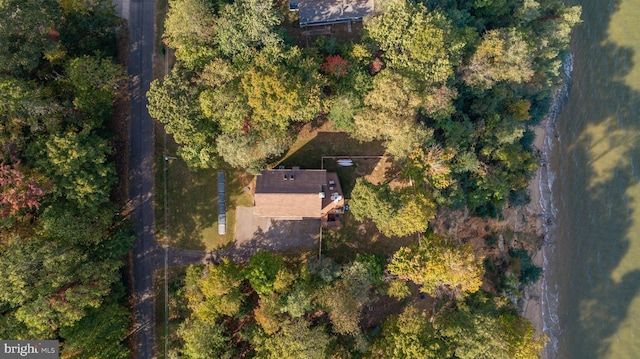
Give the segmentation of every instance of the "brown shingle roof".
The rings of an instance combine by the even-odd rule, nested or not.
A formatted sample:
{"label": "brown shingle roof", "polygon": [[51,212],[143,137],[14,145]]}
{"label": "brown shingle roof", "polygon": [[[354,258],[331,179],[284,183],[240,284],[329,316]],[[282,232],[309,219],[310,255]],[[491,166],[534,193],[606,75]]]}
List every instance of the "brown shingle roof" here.
{"label": "brown shingle roof", "polygon": [[320,218],[323,204],[322,199],[319,195],[327,181],[327,174],[325,170],[309,170],[288,169],[284,170],[264,170],[257,176],[255,193],[254,197],[256,214],[267,217],[290,218]]}
{"label": "brown shingle roof", "polygon": [[254,198],[255,200],[255,213],[260,216],[269,217],[294,219],[303,218],[321,218],[322,200],[317,193],[311,194],[289,193],[256,193]]}
{"label": "brown shingle roof", "polygon": [[285,170],[263,170],[257,177],[256,188],[255,193],[317,193],[322,190],[322,186],[326,181],[326,170],[311,170],[287,169]]}

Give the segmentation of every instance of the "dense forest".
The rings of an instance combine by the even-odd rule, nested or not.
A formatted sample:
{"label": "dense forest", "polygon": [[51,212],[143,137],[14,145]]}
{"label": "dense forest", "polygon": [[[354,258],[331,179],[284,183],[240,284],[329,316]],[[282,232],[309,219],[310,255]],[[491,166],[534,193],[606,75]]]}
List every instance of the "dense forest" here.
{"label": "dense forest", "polygon": [[[536,358],[544,343],[530,323],[520,316],[508,300],[480,290],[484,271],[469,245],[456,246],[447,243],[440,237],[432,235],[426,245],[401,248],[387,265],[386,260],[378,255],[358,254],[352,262],[339,264],[327,257],[320,260],[313,256],[304,262],[284,259],[267,251],[257,252],[244,267],[225,259],[218,265],[190,267],[185,277],[172,283],[175,317],[185,316],[177,331],[178,337],[168,357],[213,358],[257,357],[262,358],[435,358]],[[380,307],[384,301],[389,309],[382,328],[371,326],[374,305]],[[422,300],[409,301],[407,297],[414,296],[419,285]]]}
{"label": "dense forest", "polygon": [[[553,87],[560,83],[559,69],[569,41],[571,29],[580,22],[580,7],[567,7],[560,0],[412,1],[400,0],[376,1],[374,15],[366,18],[358,40],[343,40],[336,36],[317,36],[304,48],[284,22],[292,23],[286,4],[255,0],[170,0],[164,35],[165,44],[175,50],[176,63],[169,75],[152,83],[148,96],[150,113],[180,145],[179,154],[192,168],[217,168],[228,165],[255,173],[276,164],[294,141],[303,123],[329,120],[335,128],[362,142],[381,141],[406,185],[394,186],[357,179],[349,199],[350,215],[357,221],[372,221],[389,240],[418,233],[425,234],[419,244],[403,247],[386,257],[363,252],[341,262],[314,256],[301,260],[260,251],[245,265],[224,260],[218,265],[193,267],[171,284],[178,327],[169,357],[369,358],[537,358],[545,341],[525,318],[519,317],[513,301],[513,288],[536,281],[540,272],[524,249],[509,249],[509,255],[519,263],[515,275],[490,283],[496,269],[469,246],[430,232],[429,222],[441,208],[466,208],[477,216],[499,216],[504,206],[526,203],[526,187],[539,162],[532,150],[533,129],[549,110]],[[396,308],[377,321],[368,320],[367,306],[383,301]]]}
{"label": "dense forest", "polygon": [[126,80],[123,69],[114,60],[121,23],[116,16],[111,1],[45,0],[7,0],[0,3],[0,339],[58,339],[61,343],[61,357],[98,358],[127,358],[130,352],[123,343],[130,327],[130,315],[121,270],[134,238],[131,228],[121,217],[113,193],[117,178],[113,155],[114,135],[107,125],[114,115],[114,101]]}
{"label": "dense forest", "polygon": [[[418,2],[392,1],[376,4],[376,15],[365,21],[361,42],[343,42],[320,37],[308,48],[300,48],[279,24],[283,11],[266,1],[240,0],[230,4],[204,0],[172,0],[166,21],[164,38],[167,45],[175,49],[177,64],[165,79],[154,82],[148,95],[150,112],[181,145],[179,154],[193,167],[216,167],[222,160],[232,166],[257,171],[276,161],[295,140],[297,125],[323,116],[334,122],[335,127],[362,141],[383,140],[387,151],[397,164],[406,168],[403,176],[423,185],[417,196],[403,196],[384,187],[372,187],[362,182],[362,195],[373,195],[384,201],[388,196],[407,199],[427,197],[433,205],[466,206],[479,215],[495,215],[511,196],[523,190],[537,165],[530,148],[534,136],[529,126],[538,123],[548,110],[552,86],[558,82],[562,51],[566,49],[572,27],[580,21],[580,7],[565,7],[561,1],[432,1]],[[411,205],[425,207],[425,200]]]}

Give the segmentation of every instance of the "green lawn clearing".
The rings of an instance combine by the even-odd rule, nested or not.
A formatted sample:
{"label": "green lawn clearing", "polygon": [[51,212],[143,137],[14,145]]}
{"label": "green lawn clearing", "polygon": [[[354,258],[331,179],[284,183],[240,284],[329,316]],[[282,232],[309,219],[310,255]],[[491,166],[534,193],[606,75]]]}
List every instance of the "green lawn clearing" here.
{"label": "green lawn clearing", "polygon": [[349,212],[345,212],[342,221],[342,227],[339,229],[325,229],[323,232],[322,250],[324,254],[339,262],[346,263],[354,260],[358,253],[364,253],[377,254],[387,258],[397,251],[400,247],[412,245],[418,243],[418,234],[405,237],[395,237],[389,238],[380,233],[372,222],[368,221],[361,223],[354,219]]}
{"label": "green lawn clearing", "polygon": [[218,210],[217,175],[218,169],[205,169],[195,170],[188,167],[185,162],[174,156],[178,147],[168,136],[167,145],[167,153],[173,157],[166,162],[167,198],[166,228],[164,211],[165,203],[163,138],[162,127],[156,125],[155,196],[156,238],[159,242],[178,248],[210,251],[228,244],[233,241],[235,229],[235,206],[251,206],[253,202],[252,197],[245,189],[252,182],[252,177],[243,171],[226,168],[221,168],[226,174],[226,187],[227,229],[225,235],[218,235]]}
{"label": "green lawn clearing", "polygon": [[365,142],[360,142],[352,138],[346,132],[338,132],[332,129],[332,125],[330,121],[322,122],[315,122],[306,124],[302,129],[297,139],[283,158],[277,165],[283,165],[287,167],[298,166],[309,169],[317,169],[321,168],[321,156],[356,156],[360,155],[365,156],[383,155],[385,151],[381,141]]}

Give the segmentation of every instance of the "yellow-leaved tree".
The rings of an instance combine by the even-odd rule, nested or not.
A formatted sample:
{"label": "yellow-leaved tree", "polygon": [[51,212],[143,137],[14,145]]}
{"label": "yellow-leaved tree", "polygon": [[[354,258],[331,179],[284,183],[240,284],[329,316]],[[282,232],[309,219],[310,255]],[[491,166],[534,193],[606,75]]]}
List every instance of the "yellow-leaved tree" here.
{"label": "yellow-leaved tree", "polygon": [[402,247],[395,253],[392,261],[388,266],[388,271],[402,279],[410,280],[417,284],[422,286],[421,291],[433,295],[440,289],[447,289],[458,295],[475,292],[479,290],[482,283],[482,278],[484,271],[481,260],[477,258],[470,245],[466,244],[458,245],[446,242],[439,236],[432,235],[419,246]]}

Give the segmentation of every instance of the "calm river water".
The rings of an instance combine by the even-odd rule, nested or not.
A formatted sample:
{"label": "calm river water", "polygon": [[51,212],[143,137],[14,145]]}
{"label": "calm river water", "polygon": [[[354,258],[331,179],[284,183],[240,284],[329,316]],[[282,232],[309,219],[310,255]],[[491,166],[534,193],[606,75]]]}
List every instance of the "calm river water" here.
{"label": "calm river water", "polygon": [[578,2],[583,8],[583,24],[573,31],[572,51],[574,55],[573,80],[570,95],[557,119],[551,167],[556,176],[553,185],[555,218],[549,241],[553,254],[549,255],[547,269],[548,304],[551,310],[545,313],[545,322],[555,340],[546,349],[547,358],[640,358],[640,0],[603,1],[583,0]]}

